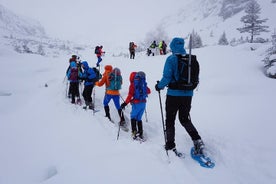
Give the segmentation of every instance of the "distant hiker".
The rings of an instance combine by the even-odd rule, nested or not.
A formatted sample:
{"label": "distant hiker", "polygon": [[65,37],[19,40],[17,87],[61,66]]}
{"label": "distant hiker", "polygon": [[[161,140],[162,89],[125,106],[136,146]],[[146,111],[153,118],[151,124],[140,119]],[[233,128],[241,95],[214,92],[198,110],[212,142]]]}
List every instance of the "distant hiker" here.
{"label": "distant hiker", "polygon": [[106,90],[103,102],[104,108],[106,115],[107,118],[111,121],[110,111],[109,104],[110,100],[112,99],[117,110],[120,118],[120,124],[121,126],[125,126],[126,125],[124,115],[120,106],[120,95],[119,91],[121,88],[122,82],[122,78],[120,70],[118,68],[114,68],[110,65],[107,65],[103,68],[105,68],[105,72],[104,72],[101,80],[96,83],[96,85],[100,87],[104,85],[105,85],[106,89]]}
{"label": "distant hiker", "polygon": [[75,102],[75,97],[77,97],[77,101],[79,104],[80,100],[79,85],[79,78],[81,74],[77,67],[77,66],[76,62],[72,62],[71,61],[70,66],[67,72],[67,77],[70,82],[69,91],[70,96],[71,94],[71,103],[74,104]]}
{"label": "distant hiker", "polygon": [[[77,55],[72,55],[70,59],[69,60],[69,65],[66,71],[66,76],[68,73],[70,68],[70,64],[73,62],[76,63],[77,67],[79,67],[77,61],[77,57],[78,59]],[[68,97],[71,98],[71,92],[69,88],[68,93]],[[68,79],[68,76],[67,77]]]}
{"label": "distant hiker", "polygon": [[[131,119],[132,137],[134,140],[138,137],[143,140],[143,130],[142,117],[144,113],[146,106],[146,99],[151,92],[150,88],[148,88],[146,81],[145,73],[141,71],[139,72],[132,72],[129,77],[130,83],[128,95],[124,103],[121,104],[121,108],[124,109],[127,104],[131,102],[132,108],[132,110],[130,115]],[[137,132],[137,128],[138,126],[138,130]]]}
{"label": "distant hiker", "polygon": [[161,41],[160,40],[158,47],[160,54],[161,55],[163,55],[163,51],[162,46],[163,42]]}
{"label": "distant hiker", "polygon": [[96,64],[97,67],[99,67],[100,63],[102,60],[102,58],[101,58],[104,53],[106,53],[102,50],[103,48],[103,46],[96,46],[95,49],[95,53],[98,59],[97,63]]}
{"label": "distant hiker", "polygon": [[134,42],[130,42],[129,45],[130,59],[134,59],[135,55],[135,50],[137,46]]}
{"label": "distant hiker", "polygon": [[85,104],[84,109],[87,109],[87,107],[92,110],[94,110],[94,104],[92,102],[92,91],[95,84],[95,82],[97,79],[96,74],[92,68],[90,68],[86,60],[81,63],[81,65],[83,69],[83,73],[82,73],[80,78],[83,80],[84,80],[84,89],[82,94],[84,98]]}
{"label": "distant hiker", "polygon": [[192,99],[193,93],[193,89],[189,89],[185,90],[183,89],[179,89],[177,81],[180,80],[179,75],[180,75],[178,70],[179,58],[182,54],[187,56],[184,47],[184,39],[180,38],[174,38],[170,44],[170,46],[172,53],[166,60],[163,72],[163,76],[161,80],[156,84],[155,88],[158,92],[168,86],[167,92],[166,105],[165,110],[166,108],[166,118],[165,122],[166,126],[165,135],[166,133],[165,140],[166,138],[165,150],[172,150],[176,148],[175,139],[175,120],[177,113],[181,124],[186,130],[193,141],[195,148],[196,153],[198,154],[202,153],[203,147],[204,149],[204,144],[197,130],[192,123],[190,113]]}
{"label": "distant hiker", "polygon": [[162,44],[162,54],[165,55],[167,54],[167,45],[163,39]]}
{"label": "distant hiker", "polygon": [[155,39],[151,44],[149,48],[148,49],[148,55],[149,57],[151,53],[153,57],[156,53],[156,51],[157,45]]}

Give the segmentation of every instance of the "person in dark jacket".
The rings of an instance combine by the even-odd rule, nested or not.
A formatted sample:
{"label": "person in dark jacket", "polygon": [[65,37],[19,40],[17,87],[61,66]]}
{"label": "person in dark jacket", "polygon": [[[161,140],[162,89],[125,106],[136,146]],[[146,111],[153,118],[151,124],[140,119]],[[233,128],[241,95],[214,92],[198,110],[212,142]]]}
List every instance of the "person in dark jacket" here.
{"label": "person in dark jacket", "polygon": [[84,79],[84,89],[82,94],[84,98],[85,104],[84,109],[87,109],[87,107],[92,110],[94,110],[94,104],[92,102],[92,91],[94,87],[95,83],[96,74],[92,68],[90,68],[86,60],[81,63],[82,69],[83,67],[83,72],[80,77],[83,81]]}
{"label": "person in dark jacket", "polygon": [[130,59],[134,59],[135,57],[135,50],[137,46],[134,42],[130,42],[129,45]]}
{"label": "person in dark jacket", "polygon": [[99,67],[100,63],[102,60],[102,55],[106,52],[104,51],[103,50],[103,46],[99,46],[97,50],[97,51],[96,55],[98,60],[97,61],[96,66]]}
{"label": "person in dark jacket", "polygon": [[[195,149],[196,154],[201,154],[204,147],[204,144],[197,130],[192,123],[190,115],[191,103],[192,102],[193,90],[187,90],[173,89],[167,88],[166,107],[165,106],[166,113],[166,118],[165,122],[166,126],[166,139],[165,150],[174,150],[176,146],[175,141],[175,119],[178,111],[179,121],[188,133],[194,143]],[[179,78],[178,71],[178,60],[177,55],[185,55],[186,53],[184,46],[184,39],[180,38],[174,38],[170,44],[170,46],[172,53],[166,60],[163,72],[163,76],[161,80],[156,84],[155,88],[158,92],[163,89],[171,83],[176,81],[174,80]]]}

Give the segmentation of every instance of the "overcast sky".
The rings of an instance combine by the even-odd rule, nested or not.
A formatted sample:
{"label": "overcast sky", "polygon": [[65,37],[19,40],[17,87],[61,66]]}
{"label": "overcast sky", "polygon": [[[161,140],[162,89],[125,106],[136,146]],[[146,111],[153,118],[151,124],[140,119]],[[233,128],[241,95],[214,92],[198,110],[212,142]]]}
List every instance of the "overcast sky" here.
{"label": "overcast sky", "polygon": [[103,1],[99,0],[20,0],[0,0],[0,3],[17,14],[33,18],[40,21],[45,28],[47,33],[51,36],[55,36],[59,38],[85,40],[89,41],[93,39],[98,42],[102,40],[108,40],[116,42],[122,39],[128,40],[143,39],[146,33],[156,27],[161,21],[164,16],[169,15],[178,10],[180,5],[183,0],[107,0]]}

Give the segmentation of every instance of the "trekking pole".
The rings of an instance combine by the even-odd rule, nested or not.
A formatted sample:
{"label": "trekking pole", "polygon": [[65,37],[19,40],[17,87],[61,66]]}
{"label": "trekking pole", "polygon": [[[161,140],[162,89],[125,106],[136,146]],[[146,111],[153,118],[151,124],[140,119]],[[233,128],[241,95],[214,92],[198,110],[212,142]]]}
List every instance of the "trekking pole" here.
{"label": "trekking pole", "polygon": [[188,83],[190,86],[191,80],[191,57],[192,43],[192,34],[190,35],[189,46],[189,56],[188,71]]}
{"label": "trekking pole", "polygon": [[[117,137],[117,141],[119,139],[120,129],[120,121],[118,124],[118,130]],[[121,112],[120,116],[124,115],[123,114],[123,112]]]}
{"label": "trekking pole", "polygon": [[93,88],[93,98],[92,103],[93,101],[93,106],[94,110],[93,111],[93,115],[95,115],[95,88]]}
{"label": "trekking pole", "polygon": [[[158,91],[159,95],[159,99],[161,114],[163,129],[164,137],[165,143],[165,145],[167,140],[165,130],[166,132],[165,127],[163,114],[163,110],[162,106],[161,97],[160,91]],[[169,151],[165,149],[166,151],[167,156],[169,157],[168,152]]]}
{"label": "trekking pole", "polygon": [[65,95],[67,99],[68,97],[68,82],[67,80],[66,87],[66,92]]}
{"label": "trekking pole", "polygon": [[146,122],[148,122],[147,111],[145,107],[145,116]]}

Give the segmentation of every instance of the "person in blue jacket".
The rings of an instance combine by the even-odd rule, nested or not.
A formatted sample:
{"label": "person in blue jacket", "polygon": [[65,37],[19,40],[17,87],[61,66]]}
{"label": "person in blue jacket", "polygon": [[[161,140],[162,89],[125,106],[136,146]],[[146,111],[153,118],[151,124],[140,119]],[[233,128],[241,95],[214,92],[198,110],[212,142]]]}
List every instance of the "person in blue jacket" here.
{"label": "person in blue jacket", "polygon": [[69,94],[71,94],[71,103],[74,104],[75,104],[75,97],[77,97],[77,103],[80,103],[80,99],[79,86],[79,78],[81,74],[81,73],[78,68],[76,62],[72,62],[71,61],[70,66],[67,71],[67,77],[70,82],[69,90]]}
{"label": "person in blue jacket", "polygon": [[92,102],[92,91],[94,87],[95,84],[96,74],[92,68],[90,68],[86,60],[81,63],[81,65],[83,69],[83,73],[82,73],[80,78],[83,80],[84,80],[84,89],[82,94],[84,98],[85,104],[84,109],[87,109],[88,106],[90,110],[91,109],[94,110],[94,106]]}
{"label": "person in blue jacket", "polygon": [[[165,150],[172,150],[176,149],[175,138],[175,119],[178,111],[178,117],[181,124],[186,130],[193,141],[195,147],[195,151],[197,154],[201,154],[204,147],[204,144],[197,130],[192,123],[190,115],[191,103],[192,102],[193,90],[184,90],[167,88],[166,105],[165,109],[166,111],[166,118],[165,122],[166,128],[166,139]],[[170,46],[172,53],[166,60],[164,67],[162,79],[155,85],[155,88],[158,92],[163,89],[171,83],[176,82],[175,78],[178,79],[178,59],[177,55],[186,55],[186,52],[184,46],[185,43],[183,38],[175,38],[171,41]]]}

